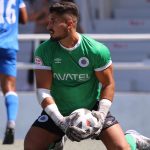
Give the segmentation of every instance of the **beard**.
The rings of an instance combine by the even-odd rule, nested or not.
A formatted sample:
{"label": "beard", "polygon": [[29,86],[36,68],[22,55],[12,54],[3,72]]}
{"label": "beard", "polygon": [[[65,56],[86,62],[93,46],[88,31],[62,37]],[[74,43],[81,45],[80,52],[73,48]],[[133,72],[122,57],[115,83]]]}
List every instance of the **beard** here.
{"label": "beard", "polygon": [[50,40],[58,42],[59,41],[63,39],[62,37],[50,37]]}
{"label": "beard", "polygon": [[55,41],[57,42],[62,40],[66,38],[68,35],[68,31],[69,30],[65,29],[63,30],[63,34],[59,36],[53,37],[54,36],[50,36],[50,40]]}

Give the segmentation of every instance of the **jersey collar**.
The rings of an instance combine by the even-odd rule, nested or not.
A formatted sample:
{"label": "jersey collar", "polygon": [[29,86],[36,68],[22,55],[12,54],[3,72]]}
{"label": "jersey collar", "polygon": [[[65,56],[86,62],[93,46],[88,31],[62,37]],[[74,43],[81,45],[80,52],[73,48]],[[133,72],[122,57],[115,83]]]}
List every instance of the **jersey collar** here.
{"label": "jersey collar", "polygon": [[76,43],[74,47],[68,48],[64,47],[59,41],[60,46],[65,49],[69,51],[73,51],[75,49],[80,45],[81,41],[81,36],[78,32],[79,39],[77,43]]}

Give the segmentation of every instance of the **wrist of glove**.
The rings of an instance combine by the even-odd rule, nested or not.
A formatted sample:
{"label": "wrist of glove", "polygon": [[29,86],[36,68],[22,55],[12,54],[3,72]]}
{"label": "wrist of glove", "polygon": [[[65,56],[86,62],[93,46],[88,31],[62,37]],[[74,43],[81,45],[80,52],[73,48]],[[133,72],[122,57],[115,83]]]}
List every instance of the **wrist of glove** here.
{"label": "wrist of glove", "polygon": [[96,124],[94,128],[93,126],[93,131],[89,137],[93,139],[97,137],[100,133],[103,127],[105,120],[106,117],[111,106],[111,101],[107,99],[102,99],[101,101],[100,99],[98,111],[94,111],[93,109],[92,114],[96,119],[97,117],[97,124]]}
{"label": "wrist of glove", "polygon": [[102,114],[98,111],[92,111],[92,115],[97,119],[97,123],[93,128],[93,132],[91,134],[91,138],[93,138],[97,137],[100,133],[103,127],[105,119]]}
{"label": "wrist of glove", "polygon": [[56,104],[54,103],[55,104],[51,104],[47,106],[44,110],[51,118],[57,126],[58,126],[65,132],[66,129],[68,125],[66,121],[66,118],[63,116],[61,114],[58,109]]}

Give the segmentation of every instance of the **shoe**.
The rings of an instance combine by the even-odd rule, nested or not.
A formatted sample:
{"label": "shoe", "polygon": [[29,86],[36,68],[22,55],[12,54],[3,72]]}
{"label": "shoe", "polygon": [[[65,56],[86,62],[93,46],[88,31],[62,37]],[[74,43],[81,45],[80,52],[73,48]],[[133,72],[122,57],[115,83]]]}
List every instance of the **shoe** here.
{"label": "shoe", "polygon": [[142,135],[136,131],[134,130],[129,130],[125,132],[125,134],[129,134],[133,136],[136,140],[136,142],[138,150],[150,150],[150,138],[148,138]]}
{"label": "shoe", "polygon": [[14,132],[15,134],[14,129],[10,128],[6,128],[5,135],[3,142],[3,144],[13,144],[14,142]]}
{"label": "shoe", "polygon": [[54,144],[55,145],[51,147],[50,146],[48,150],[63,150],[65,142],[66,142],[67,138],[66,136],[63,136],[61,140]]}

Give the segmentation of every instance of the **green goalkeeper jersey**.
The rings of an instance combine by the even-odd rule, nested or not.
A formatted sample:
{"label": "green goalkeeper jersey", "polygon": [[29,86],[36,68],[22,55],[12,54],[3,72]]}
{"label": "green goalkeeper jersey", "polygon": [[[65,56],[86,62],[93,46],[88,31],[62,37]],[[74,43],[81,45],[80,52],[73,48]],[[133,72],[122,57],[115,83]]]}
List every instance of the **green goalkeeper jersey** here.
{"label": "green goalkeeper jersey", "polygon": [[107,47],[91,38],[85,35],[79,34],[79,40],[77,44],[72,49],[68,49],[62,46],[59,42],[48,40],[40,45],[35,52],[35,63],[40,65],[42,69],[48,68],[52,70],[53,76],[52,86],[51,90],[51,94],[54,98],[57,105],[60,111],[64,116],[69,115],[73,111],[79,108],[86,108],[91,110],[94,106],[100,94],[100,86],[99,82],[96,77],[94,71],[101,71],[105,69],[110,66],[112,62],[111,60],[110,53]]}

